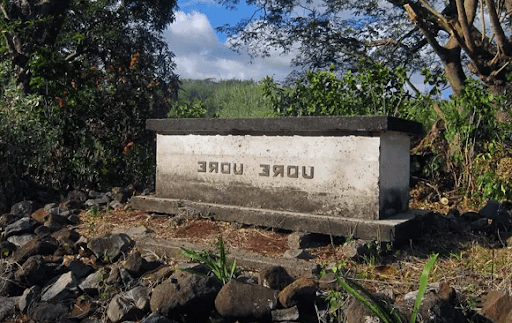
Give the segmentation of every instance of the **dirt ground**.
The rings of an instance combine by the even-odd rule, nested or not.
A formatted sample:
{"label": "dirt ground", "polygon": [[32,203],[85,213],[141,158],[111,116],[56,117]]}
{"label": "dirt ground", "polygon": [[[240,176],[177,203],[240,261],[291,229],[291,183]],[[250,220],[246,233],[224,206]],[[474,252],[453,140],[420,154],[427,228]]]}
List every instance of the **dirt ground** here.
{"label": "dirt ground", "polygon": [[[316,248],[308,249],[308,252],[316,257],[314,261],[325,267],[341,262],[351,276],[373,292],[382,291],[391,288],[398,300],[408,292],[416,290],[423,267],[432,253],[439,253],[439,258],[428,279],[432,283],[448,282],[459,292],[461,306],[477,309],[483,296],[490,290],[505,290],[512,291],[512,254],[509,249],[495,239],[479,235],[432,233],[399,247],[388,244],[379,246],[381,252],[359,261],[343,258],[341,250],[345,241],[341,238]],[[187,218],[177,221],[172,216],[152,214],[126,208],[105,212],[97,212],[83,211],[78,231],[84,236],[89,237],[116,230],[142,226],[153,230],[157,239],[172,239],[205,245],[214,250],[218,237],[222,237],[228,250],[250,251],[270,256],[282,256],[288,249],[288,237],[291,232],[266,228],[252,227],[211,220],[207,218]],[[412,208],[425,208],[445,214],[452,206],[440,203],[412,201]],[[462,212],[467,210],[455,205]]]}
{"label": "dirt ground", "polygon": [[115,210],[98,214],[91,214],[85,210],[81,215],[82,224],[80,225],[79,232],[86,237],[120,229],[127,229],[133,227],[143,226],[152,230],[157,239],[171,239],[190,242],[214,247],[218,237],[222,237],[227,247],[236,249],[249,251],[272,256],[282,256],[287,249],[288,233],[280,232],[258,228],[242,227],[236,224],[211,220],[207,218],[185,218],[178,226],[173,220],[172,216],[162,215],[153,215],[142,211],[132,210],[128,208],[122,210]]}

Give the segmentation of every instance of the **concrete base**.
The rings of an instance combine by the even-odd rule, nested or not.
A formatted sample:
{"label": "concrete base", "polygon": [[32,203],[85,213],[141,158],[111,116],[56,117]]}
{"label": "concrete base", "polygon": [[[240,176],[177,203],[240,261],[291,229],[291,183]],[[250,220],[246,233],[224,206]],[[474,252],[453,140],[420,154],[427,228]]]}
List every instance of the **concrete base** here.
{"label": "concrete base", "polygon": [[[259,272],[271,266],[283,266],[289,274],[295,277],[313,277],[318,274],[320,270],[320,266],[314,262],[300,259],[291,259],[280,257],[275,257],[265,256],[255,253],[246,251],[231,249],[227,251],[227,259],[230,264],[232,260],[236,260],[237,269],[240,269]],[[190,261],[190,258],[184,257],[182,248],[196,251],[211,250],[211,246],[190,243],[181,241],[165,240],[156,240],[150,237],[146,237],[136,240],[136,249],[144,255],[156,255],[160,257],[167,257],[174,260],[185,261]]]}
{"label": "concrete base", "polygon": [[178,214],[181,208],[193,208],[203,214],[213,216],[216,220],[246,224],[297,231],[303,231],[307,227],[307,232],[349,237],[366,240],[402,242],[419,235],[420,226],[414,220],[416,216],[427,212],[420,210],[411,210],[396,214],[389,218],[381,220],[366,220],[301,213],[289,212],[205,203],[201,203],[175,199],[150,196],[136,196],[131,199],[131,206],[135,209],[168,214]]}

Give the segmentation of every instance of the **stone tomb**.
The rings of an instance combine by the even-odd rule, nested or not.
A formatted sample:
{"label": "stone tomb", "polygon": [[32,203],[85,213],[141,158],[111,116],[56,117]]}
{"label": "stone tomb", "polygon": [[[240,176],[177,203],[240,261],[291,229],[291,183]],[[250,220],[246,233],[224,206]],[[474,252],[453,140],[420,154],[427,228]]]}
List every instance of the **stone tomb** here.
{"label": "stone tomb", "polygon": [[147,120],[147,129],[157,131],[156,196],[140,196],[132,199],[132,207],[154,212],[176,213],[180,207],[192,207],[221,220],[301,231],[348,236],[365,239],[391,241],[408,238],[411,233],[409,220],[414,217],[414,212],[407,211],[409,184],[410,134],[420,134],[422,129],[419,123],[386,116],[369,117],[296,117],[249,119],[161,119]]}

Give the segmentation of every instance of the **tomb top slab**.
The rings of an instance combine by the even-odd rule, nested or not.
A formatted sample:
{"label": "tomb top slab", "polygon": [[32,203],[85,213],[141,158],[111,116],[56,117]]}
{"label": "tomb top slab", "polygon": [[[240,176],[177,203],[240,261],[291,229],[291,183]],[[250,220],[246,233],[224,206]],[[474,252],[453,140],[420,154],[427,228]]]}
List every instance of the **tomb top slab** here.
{"label": "tomb top slab", "polygon": [[326,116],[309,116],[305,117],[248,118],[236,119],[210,118],[188,119],[150,119],[146,121],[146,128],[160,134],[171,135],[186,135],[190,134],[201,135],[235,135],[270,136],[274,135],[289,136],[343,136],[349,134],[367,135],[374,132],[393,131],[411,134],[423,134],[423,129],[420,123],[389,116],[366,116],[348,117]]}

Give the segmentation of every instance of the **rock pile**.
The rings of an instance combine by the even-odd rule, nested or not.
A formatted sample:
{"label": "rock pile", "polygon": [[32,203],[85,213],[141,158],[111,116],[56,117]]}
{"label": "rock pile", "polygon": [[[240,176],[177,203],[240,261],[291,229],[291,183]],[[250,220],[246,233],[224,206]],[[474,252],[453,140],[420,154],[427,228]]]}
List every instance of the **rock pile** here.
{"label": "rock pile", "polygon": [[[80,220],[80,210],[122,207],[133,193],[130,189],[118,189],[108,193],[72,191],[62,204],[49,204],[35,210],[32,202],[26,201],[15,204],[10,212],[0,217],[1,238],[0,271],[0,322],[136,322],[147,323],[184,322],[231,322],[235,320],[257,322],[327,322],[331,309],[326,298],[329,289],[337,288],[331,272],[321,279],[317,277],[292,278],[283,267],[272,267],[260,272],[258,276],[243,275],[231,280],[224,285],[203,267],[189,264],[167,264],[153,257],[141,255],[135,246],[134,235],[137,231],[111,233],[89,239],[80,235],[75,229]],[[463,225],[475,230],[490,232],[497,228],[512,228],[511,223],[498,204],[491,203],[476,214],[431,215],[428,220],[432,228],[454,230]],[[428,290],[420,311],[425,322],[466,322],[467,318],[456,306],[456,292],[447,284]],[[368,322],[371,315],[359,302],[351,301],[345,304],[344,317],[348,323]],[[394,305],[406,318],[410,316],[414,295]],[[308,236],[297,235],[292,242],[300,249]],[[493,323],[501,320],[501,313],[489,315]],[[393,297],[388,295],[389,302],[393,302]]]}
{"label": "rock pile", "polygon": [[[184,264],[170,266],[160,261],[144,257],[134,248],[135,242],[127,233],[111,233],[89,239],[82,236],[72,227],[79,223],[79,211],[83,208],[104,208],[116,201],[122,204],[122,200],[111,199],[108,195],[85,194],[74,190],[68,196],[67,200],[59,205],[49,204],[34,211],[31,201],[20,202],[12,207],[11,212],[0,217],[2,235],[0,268],[2,277],[0,281],[0,321],[12,321],[16,318],[33,322],[124,322],[137,321],[146,323],[153,322],[209,322],[211,316],[218,316],[217,320],[234,319],[272,320],[278,322],[299,320],[301,308],[311,310],[316,297],[317,283],[311,279],[293,280],[282,267],[270,269],[259,285],[257,277],[243,276],[224,285],[203,267]],[[192,270],[203,275],[196,274],[181,269]]]}

